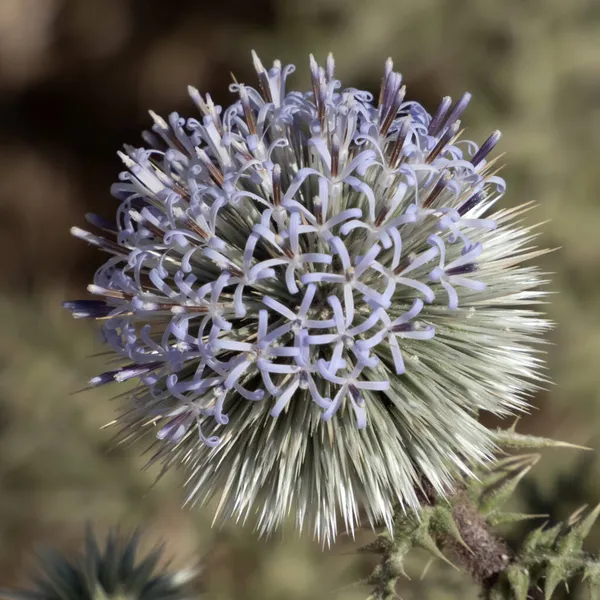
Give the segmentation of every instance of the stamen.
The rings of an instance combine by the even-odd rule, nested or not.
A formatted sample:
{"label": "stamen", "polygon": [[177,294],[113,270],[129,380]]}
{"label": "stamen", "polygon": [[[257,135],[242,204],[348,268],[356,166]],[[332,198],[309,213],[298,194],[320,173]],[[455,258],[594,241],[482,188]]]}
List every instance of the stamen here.
{"label": "stamen", "polygon": [[429,208],[438,197],[443,191],[446,187],[448,183],[452,178],[452,174],[448,171],[444,171],[440,176],[426,200],[423,203],[423,208]]}
{"label": "stamen", "polygon": [[207,154],[205,150],[197,147],[196,150],[197,155],[207,169],[211,177],[217,185],[222,186],[225,180],[223,175],[221,172],[212,161]]}
{"label": "stamen", "polygon": [[378,104],[379,109],[382,105],[386,91],[387,86],[388,78],[390,74],[393,70],[393,62],[390,56],[385,62],[384,73],[381,82]]}
{"label": "stamen", "polygon": [[478,270],[478,263],[468,263],[463,265],[452,268],[447,268],[444,272],[448,275],[462,275],[472,273]]}
{"label": "stamen", "polygon": [[428,129],[428,134],[432,136],[436,137],[443,122],[451,105],[452,100],[449,96],[445,96],[442,100],[435,114],[431,120]]}
{"label": "stamen", "polygon": [[244,112],[246,122],[250,135],[256,135],[256,126],[254,116],[250,104],[249,98],[246,90],[244,85],[240,83],[239,89],[239,93],[241,102]]}
{"label": "stamen", "polygon": [[388,109],[384,120],[380,128],[380,135],[385,136],[388,132],[390,127],[395,119],[406,92],[406,87],[402,86],[398,91],[395,96]]}
{"label": "stamen", "polygon": [[338,176],[339,168],[339,149],[340,144],[339,141],[339,137],[336,132],[332,135],[331,148],[331,174],[334,179]]}
{"label": "stamen", "polygon": [[453,126],[458,120],[467,107],[473,95],[466,91],[456,103],[446,121],[442,129],[448,128]]}
{"label": "stamen", "polygon": [[410,129],[412,119],[408,115],[402,122],[392,149],[389,162],[392,169],[398,168],[400,161],[400,156],[408,133]]}
{"label": "stamen", "polygon": [[278,207],[281,206],[281,167],[277,164],[275,164],[272,171],[273,200],[274,205]]}
{"label": "stamen", "polygon": [[258,56],[254,50],[252,50],[252,55],[254,67],[257,73],[258,77],[259,85],[262,95],[266,102],[273,103],[273,99],[270,87],[268,74]]}
{"label": "stamen", "polygon": [[481,192],[477,192],[468,199],[457,209],[460,216],[463,216],[485,199],[485,195]]}
{"label": "stamen", "polygon": [[445,132],[440,138],[437,143],[428,155],[425,161],[427,164],[431,164],[437,158],[456,135],[459,129],[460,125],[460,121],[457,121],[448,129]]}
{"label": "stamen", "polygon": [[489,136],[476,153],[472,158],[471,161],[474,167],[477,167],[495,147],[499,141],[501,137],[501,131],[495,131]]}

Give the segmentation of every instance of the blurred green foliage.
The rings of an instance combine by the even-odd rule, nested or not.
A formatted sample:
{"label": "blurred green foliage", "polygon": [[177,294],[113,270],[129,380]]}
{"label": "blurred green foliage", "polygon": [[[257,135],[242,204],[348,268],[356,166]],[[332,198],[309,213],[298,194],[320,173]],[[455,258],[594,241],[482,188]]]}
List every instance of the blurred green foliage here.
{"label": "blurred green foliage", "polygon": [[[142,448],[111,448],[111,431],[99,429],[115,415],[109,389],[74,394],[103,363],[92,326],[72,320],[59,309],[61,299],[79,297],[102,257],[67,236],[70,224],[81,224],[88,209],[110,217],[117,206],[107,192],[119,168],[115,153],[123,142],[137,143],[140,130],[150,125],[145,111],[194,113],[185,91],[189,82],[227,103],[231,70],[238,80],[253,81],[249,50],[255,47],[265,63],[277,57],[299,66],[293,82],[306,88],[308,53],[335,53],[338,73],[345,84],[377,90],[384,59],[390,54],[407,82],[409,95],[433,109],[441,97],[471,91],[475,96],[464,120],[470,138],[482,141],[494,128],[504,131],[500,149],[507,152],[504,174],[509,186],[504,205],[537,200],[540,207],[528,215],[528,222],[551,220],[541,228],[540,244],[561,249],[545,258],[544,267],[553,274],[548,312],[557,325],[547,345],[549,375],[556,384],[533,400],[533,414],[523,420],[520,430],[598,448],[600,417],[600,311],[600,250],[598,189],[600,185],[600,4],[595,0],[369,0],[265,0],[207,3],[184,0],[167,4],[158,0],[1,0],[0,5],[0,251],[3,257],[0,277],[0,585],[20,580],[35,540],[67,549],[80,546],[85,521],[93,520],[100,532],[115,524],[144,526],[150,545],[163,537],[178,565],[206,555],[210,594],[223,599],[315,598],[367,575],[375,564],[350,552],[370,535],[359,531],[359,541],[341,540],[331,552],[288,533],[267,541],[256,539],[250,528],[210,529],[210,512],[180,511],[181,488],[177,473],[171,473],[154,486],[155,471],[143,471]],[[600,463],[596,454],[554,450],[527,475],[513,511],[549,514],[550,523],[565,519],[581,505],[600,500]],[[435,563],[421,580],[427,560],[417,553],[406,560],[408,579],[399,581],[398,592],[404,600],[476,599],[477,590],[464,575]],[[366,590],[351,587],[332,592],[330,598],[364,599]],[[527,533],[527,525],[506,531],[514,543]],[[594,529],[588,547],[600,548],[600,533]],[[568,597],[585,598],[583,590],[575,586]]]}

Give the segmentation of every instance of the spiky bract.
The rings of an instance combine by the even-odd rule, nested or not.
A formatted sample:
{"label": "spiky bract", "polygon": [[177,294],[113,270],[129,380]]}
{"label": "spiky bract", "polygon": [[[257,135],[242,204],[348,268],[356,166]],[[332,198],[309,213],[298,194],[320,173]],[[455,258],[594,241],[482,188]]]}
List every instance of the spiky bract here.
{"label": "spiky bract", "polygon": [[167,122],[153,113],[153,133],[144,134],[150,149],[127,147],[121,157],[128,168],[112,191],[120,202],[115,225],[92,215],[90,221],[108,233],[108,239],[74,228],[74,234],[112,254],[88,289],[102,299],[66,303],[75,316],[102,319],[104,337],[124,364],[91,380],[93,385],[139,379],[121,421],[124,437],[135,438],[152,431],[166,466],[183,463],[189,471],[189,500],[204,502],[218,495],[220,517],[242,519],[256,514],[261,532],[271,532],[291,513],[300,529],[307,524],[326,541],[336,536],[340,514],[348,531],[358,522],[361,508],[371,523],[382,520],[390,526],[395,504],[418,509],[418,488],[425,479],[442,495],[457,473],[469,475],[472,465],[487,460],[494,443],[477,416],[482,409],[503,416],[526,408],[525,396],[535,389],[538,363],[529,345],[548,326],[530,306],[541,296],[536,268],[520,266],[521,261],[536,256],[530,230],[514,223],[524,207],[483,216],[504,192],[504,183],[487,157],[500,138],[496,131],[481,146],[459,139],[459,119],[471,96],[444,100],[432,118],[420,104],[405,100],[401,77],[387,61],[378,102],[368,92],[341,88],[331,55],[323,69],[311,58],[312,92],[286,92],[286,79],[294,68],[276,63],[268,72],[254,56],[260,90],[235,83],[238,101],[224,110],[189,88],[202,120],[172,114]]}
{"label": "spiky bract", "polygon": [[128,537],[122,536],[113,531],[108,535],[104,546],[100,547],[93,533],[88,529],[86,534],[84,550],[72,560],[55,550],[49,550],[39,555],[39,567],[40,573],[32,582],[31,589],[24,591],[8,591],[0,592],[0,597],[15,600],[189,600],[193,597],[190,590],[190,582],[195,575],[190,571],[169,574],[158,568],[162,558],[162,548],[158,548],[143,558],[138,559],[139,534]]}

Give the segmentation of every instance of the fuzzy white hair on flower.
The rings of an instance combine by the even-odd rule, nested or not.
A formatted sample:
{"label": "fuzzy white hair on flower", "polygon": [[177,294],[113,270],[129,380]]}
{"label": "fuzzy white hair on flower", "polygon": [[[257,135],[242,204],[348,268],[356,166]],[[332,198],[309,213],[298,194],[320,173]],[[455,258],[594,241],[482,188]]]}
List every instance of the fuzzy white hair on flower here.
{"label": "fuzzy white hair on flower", "polygon": [[74,316],[101,319],[104,338],[123,364],[92,379],[91,385],[137,380],[119,421],[124,439],[154,435],[158,461],[187,468],[189,503],[218,499],[217,519],[256,520],[261,533],[270,533],[290,515],[326,542],[336,538],[340,518],[351,533],[363,514],[371,524],[390,525],[395,505],[418,511],[420,489],[426,481],[443,495],[457,475],[470,476],[473,465],[488,461],[494,446],[491,433],[477,420],[481,410],[503,417],[527,409],[526,399],[543,380],[533,344],[549,325],[534,308],[543,295],[537,269],[520,263],[543,253],[530,245],[535,235],[516,220],[530,204],[484,217],[506,190],[489,155],[501,137],[496,131],[481,145],[460,140],[460,120],[471,96],[444,98],[433,117],[416,101],[406,101],[402,77],[387,60],[377,102],[368,91],[340,87],[331,55],[323,69],[310,57],[311,92],[286,91],[287,79],[295,67],[277,62],[267,71],[254,53],[259,89],[236,83],[229,87],[239,98],[225,110],[190,87],[200,119],[171,114],[167,122],[153,113],[153,130],[143,134],[148,148],[127,147],[120,155],[127,169],[111,190],[120,203],[114,225],[92,215],[89,220],[105,232],[105,238],[74,228],[72,233],[110,254],[88,290],[101,299],[66,302]]}

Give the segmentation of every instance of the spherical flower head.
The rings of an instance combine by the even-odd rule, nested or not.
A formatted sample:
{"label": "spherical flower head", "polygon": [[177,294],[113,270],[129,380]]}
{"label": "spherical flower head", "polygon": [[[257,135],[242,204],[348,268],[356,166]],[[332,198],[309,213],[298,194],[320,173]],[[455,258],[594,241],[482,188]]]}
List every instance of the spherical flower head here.
{"label": "spherical flower head", "polygon": [[145,557],[137,558],[140,535],[125,537],[114,531],[110,532],[104,545],[100,546],[92,532],[87,530],[84,550],[72,560],[54,550],[45,551],[40,557],[40,575],[36,576],[34,586],[25,591],[0,591],[0,597],[15,600],[189,600],[193,597],[189,584],[196,574],[190,570],[175,573],[159,572],[158,566],[162,558],[162,551],[160,547]]}
{"label": "spherical flower head", "polygon": [[190,87],[200,118],[184,118],[173,112],[167,122],[153,113],[153,131],[143,134],[149,148],[126,147],[120,155],[127,168],[111,191],[120,203],[114,225],[92,215],[89,220],[107,234],[101,237],[75,228],[73,233],[111,255],[88,289],[100,299],[66,303],[75,316],[102,320],[104,338],[124,364],[91,380],[91,385],[138,380],[120,421],[125,439],[151,434],[165,466],[180,464],[188,470],[189,501],[203,503],[218,496],[217,518],[245,520],[251,514],[263,534],[273,531],[289,515],[327,542],[335,538],[340,517],[351,532],[363,513],[370,522],[390,525],[395,505],[418,510],[419,488],[426,482],[443,495],[458,474],[469,476],[473,466],[489,459],[494,446],[491,434],[477,419],[481,410],[504,416],[524,410],[526,396],[537,388],[539,361],[529,346],[548,325],[531,307],[541,295],[536,269],[519,264],[539,254],[529,246],[534,235],[514,221],[528,206],[484,216],[506,190],[490,155],[501,135],[495,131],[482,145],[460,140],[460,118],[471,96],[444,98],[433,117],[415,101],[406,101],[401,75],[387,61],[377,102],[368,91],[340,87],[331,55],[322,69],[311,56],[312,91],[287,91],[287,79],[295,68],[275,62],[268,72],[254,54],[259,89],[236,83],[230,88],[239,98],[225,110]]}

